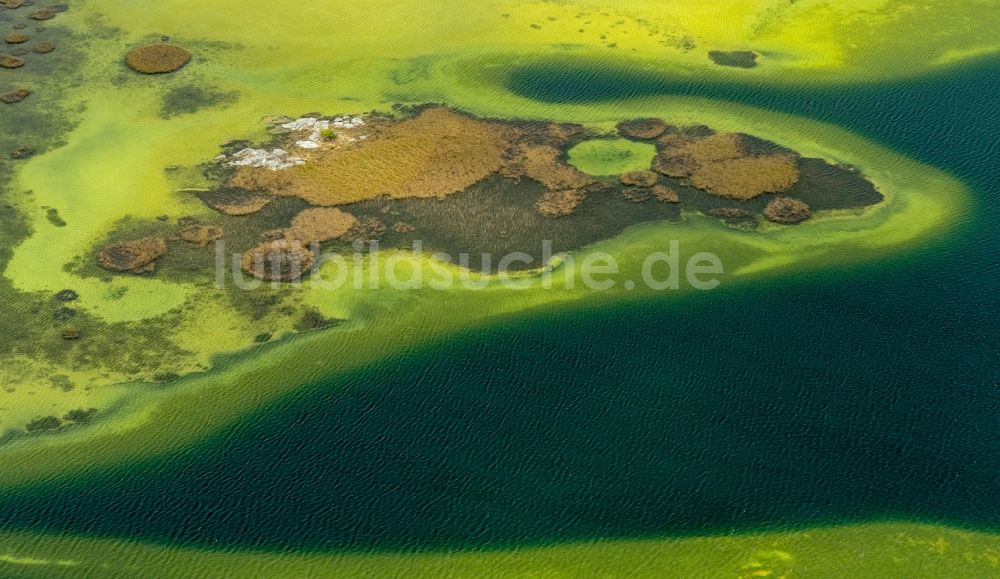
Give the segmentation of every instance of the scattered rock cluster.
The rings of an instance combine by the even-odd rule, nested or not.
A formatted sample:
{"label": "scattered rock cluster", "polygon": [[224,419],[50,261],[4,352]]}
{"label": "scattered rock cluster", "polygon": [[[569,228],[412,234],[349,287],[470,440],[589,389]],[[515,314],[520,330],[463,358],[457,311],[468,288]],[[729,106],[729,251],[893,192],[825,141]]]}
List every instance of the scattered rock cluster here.
{"label": "scattered rock cluster", "polygon": [[291,156],[287,150],[280,148],[275,148],[270,151],[264,149],[244,148],[229,156],[221,154],[214,159],[218,162],[224,162],[229,166],[242,166],[264,168],[272,170],[281,170],[306,163],[305,160],[297,156]]}
{"label": "scattered rock cluster", "polygon": [[[281,124],[281,128],[291,131],[311,131],[305,138],[296,140],[295,145],[300,148],[307,149],[319,148],[322,139],[332,137],[326,133],[334,128],[341,129],[355,129],[366,125],[362,117],[337,117],[331,120],[308,117],[301,118]],[[367,137],[362,135],[357,138],[362,140]]]}

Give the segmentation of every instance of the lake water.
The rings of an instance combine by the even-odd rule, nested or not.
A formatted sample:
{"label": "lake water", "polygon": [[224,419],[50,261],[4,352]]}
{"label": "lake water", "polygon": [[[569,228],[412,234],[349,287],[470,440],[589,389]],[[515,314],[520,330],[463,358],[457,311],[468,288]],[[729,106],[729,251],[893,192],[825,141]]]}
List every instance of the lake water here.
{"label": "lake water", "polygon": [[9,494],[0,499],[0,528],[46,530],[237,548],[396,549],[548,543],[583,537],[641,537],[767,528],[894,517],[1000,530],[1000,347],[996,337],[1000,311],[1000,254],[996,224],[1000,218],[1000,61],[990,60],[922,79],[852,88],[770,89],[672,84],[650,74],[540,63],[515,71],[512,91],[555,103],[665,94],[692,94],[779,110],[835,123],[960,177],[974,189],[970,220],[916,251],[850,268],[774,279],[697,295],[561,314],[530,313],[500,327],[467,333],[356,372],[309,385],[183,454]]}

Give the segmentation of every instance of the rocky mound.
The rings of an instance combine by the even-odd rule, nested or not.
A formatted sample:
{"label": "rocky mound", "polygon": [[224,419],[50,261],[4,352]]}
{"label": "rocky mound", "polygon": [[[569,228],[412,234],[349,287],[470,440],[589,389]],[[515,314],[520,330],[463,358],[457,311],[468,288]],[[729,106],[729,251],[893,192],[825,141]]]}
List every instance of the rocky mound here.
{"label": "rocky mound", "polygon": [[644,119],[637,119],[620,122],[616,127],[619,134],[624,137],[629,138],[647,140],[656,138],[663,134],[668,127],[664,120],[653,118],[646,118]]}
{"label": "rocky mound", "polygon": [[50,53],[55,50],[56,46],[54,42],[47,41],[43,41],[36,44],[32,46],[32,51],[38,54],[45,54]]}
{"label": "rocky mound", "polygon": [[297,240],[280,239],[273,241],[263,242],[243,255],[241,262],[242,269],[248,274],[258,279],[269,281],[293,281],[300,278],[311,270],[314,262],[314,255]]}
{"label": "rocky mound", "polygon": [[18,44],[26,42],[29,40],[29,36],[27,34],[16,32],[7,34],[4,38],[4,41],[9,44]]}
{"label": "rocky mound", "polygon": [[358,222],[354,215],[336,208],[318,207],[303,210],[293,218],[287,236],[292,239],[297,239],[304,245],[336,239],[345,236]]}
{"label": "rocky mound", "polygon": [[546,217],[558,217],[572,214],[585,197],[584,193],[575,189],[568,189],[557,191],[547,191],[536,204],[537,212]]}
{"label": "rocky mound", "polygon": [[335,143],[303,152],[310,157],[304,165],[286,170],[239,166],[228,182],[230,186],[264,190],[275,195],[296,196],[316,206],[332,206],[373,199],[384,196],[391,198],[435,198],[460,192],[500,170],[510,145],[520,134],[517,128],[509,124],[472,118],[443,107],[436,106],[423,109],[414,117],[398,121],[372,119],[366,128],[365,138],[342,145]]}
{"label": "rocky mound", "polygon": [[170,44],[154,44],[135,48],[126,55],[126,62],[129,67],[138,72],[146,74],[157,74],[173,72],[180,69],[190,61],[193,56],[186,49]]}
{"label": "rocky mound", "polygon": [[784,224],[796,224],[808,219],[811,215],[811,211],[810,206],[798,199],[787,197],[777,197],[768,203],[763,212],[764,217],[773,222]]}
{"label": "rocky mound", "polygon": [[130,271],[135,273],[152,272],[155,268],[155,261],[167,253],[167,245],[165,240],[161,238],[145,238],[137,240],[114,244],[104,247],[98,255],[98,261],[101,267],[113,271]]}

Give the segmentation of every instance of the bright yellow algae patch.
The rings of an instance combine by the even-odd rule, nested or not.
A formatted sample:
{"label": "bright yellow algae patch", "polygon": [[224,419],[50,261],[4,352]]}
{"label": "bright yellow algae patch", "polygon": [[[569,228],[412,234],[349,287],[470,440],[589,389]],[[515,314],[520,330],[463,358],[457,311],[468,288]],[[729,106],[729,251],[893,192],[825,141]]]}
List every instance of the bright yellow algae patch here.
{"label": "bright yellow algae patch", "polygon": [[163,546],[107,539],[0,534],[0,573],[8,572],[20,577],[49,577],[55,566],[73,566],[74,573],[95,578],[155,576],[167,579],[203,576],[295,578],[299,577],[334,578],[404,577],[416,579],[446,577],[461,578],[586,577],[680,579],[751,579],[756,577],[818,579],[869,577],[904,577],[916,579],[950,577],[991,577],[1000,573],[1000,536],[928,524],[886,522],[811,529],[795,532],[751,533],[725,536],[601,541],[490,551],[462,551],[442,553],[400,553],[282,554],[263,552],[230,552]]}

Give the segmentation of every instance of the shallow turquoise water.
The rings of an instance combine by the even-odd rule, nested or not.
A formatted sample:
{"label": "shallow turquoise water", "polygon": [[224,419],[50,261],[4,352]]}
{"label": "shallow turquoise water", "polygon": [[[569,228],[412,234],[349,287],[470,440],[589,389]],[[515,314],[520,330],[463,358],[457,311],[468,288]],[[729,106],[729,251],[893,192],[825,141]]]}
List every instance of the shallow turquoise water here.
{"label": "shallow turquoise water", "polygon": [[1000,261],[997,231],[1000,153],[1000,62],[986,61],[936,77],[899,84],[846,89],[749,91],[735,87],[675,86],[653,76],[548,66],[529,67],[513,75],[515,91],[543,100],[587,100],[679,92],[732,100],[809,116],[842,125],[969,180],[976,196],[971,220],[914,253],[843,270],[799,275],[677,299],[555,315],[538,312],[496,328],[455,337],[367,369],[307,387],[182,455],[81,478],[52,488],[37,487],[0,498],[0,526],[6,529],[52,530],[237,547],[337,549],[375,549],[548,542],[587,536],[644,536],[898,517],[1000,529],[1000,348],[996,338]]}

